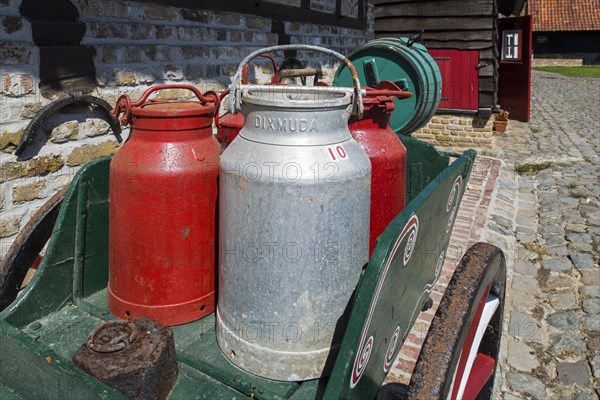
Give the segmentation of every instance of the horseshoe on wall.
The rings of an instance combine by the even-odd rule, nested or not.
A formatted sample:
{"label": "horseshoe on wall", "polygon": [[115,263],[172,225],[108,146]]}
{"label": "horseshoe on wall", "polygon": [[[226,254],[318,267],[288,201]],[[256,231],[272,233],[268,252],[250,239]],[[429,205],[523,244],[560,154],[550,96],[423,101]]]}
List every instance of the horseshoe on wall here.
{"label": "horseshoe on wall", "polygon": [[121,127],[118,120],[110,116],[110,111],[112,108],[109,103],[102,99],[97,97],[80,93],[71,93],[52,102],[41,109],[34,117],[27,126],[23,135],[15,151],[15,155],[20,156],[24,151],[34,140],[36,132],[40,129],[51,116],[68,105],[75,104],[87,104],[96,110],[102,111],[106,116],[107,121],[112,129],[114,135],[119,143],[123,141],[121,134]]}

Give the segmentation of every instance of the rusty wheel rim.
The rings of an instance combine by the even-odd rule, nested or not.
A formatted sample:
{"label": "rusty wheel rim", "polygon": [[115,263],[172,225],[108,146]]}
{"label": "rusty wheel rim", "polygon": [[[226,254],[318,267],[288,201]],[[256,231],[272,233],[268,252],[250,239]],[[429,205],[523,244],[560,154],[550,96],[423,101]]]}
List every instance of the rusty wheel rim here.
{"label": "rusty wheel rim", "polygon": [[[466,252],[450,282],[434,318],[415,367],[408,390],[408,399],[457,399],[490,399],[492,395],[493,381],[499,353],[502,323],[505,283],[505,261],[501,249],[485,243],[477,243]],[[486,311],[492,315],[482,318],[487,302],[497,307]],[[467,368],[467,360],[474,349],[473,362],[474,368]],[[477,331],[482,333],[480,342],[475,339]],[[468,383],[474,377],[475,381]],[[473,387],[473,382],[479,383]]]}
{"label": "rusty wheel rim", "polygon": [[56,193],[37,211],[31,217],[27,224],[21,229],[13,243],[4,257],[0,262],[0,310],[4,309],[14,301],[23,287],[24,278],[30,268],[37,268],[41,260],[40,252],[48,241],[50,237],[58,215],[67,187],[61,189]]}
{"label": "rusty wheel rim", "polygon": [[490,323],[494,316],[498,311],[500,301],[497,295],[490,291],[492,284],[490,283],[487,287],[483,296],[477,306],[475,317],[470,325],[470,329],[460,355],[458,364],[453,376],[450,393],[448,399],[473,399],[477,397],[494,372],[496,367],[496,360],[480,351],[480,345],[486,341],[485,335]]}

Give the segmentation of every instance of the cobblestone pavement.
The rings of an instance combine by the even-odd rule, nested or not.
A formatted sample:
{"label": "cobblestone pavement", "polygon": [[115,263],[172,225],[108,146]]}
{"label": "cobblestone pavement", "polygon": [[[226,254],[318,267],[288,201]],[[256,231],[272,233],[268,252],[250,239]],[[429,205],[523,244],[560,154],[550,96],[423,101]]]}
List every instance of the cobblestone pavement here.
{"label": "cobblestone pavement", "polygon": [[[558,75],[534,72],[532,86],[532,121],[528,124],[511,121],[508,132],[496,139],[498,158],[477,157],[453,233],[443,275],[434,291],[434,307],[420,316],[399,355],[398,360],[388,377],[387,383],[408,384],[420,348],[438,303],[461,255],[472,242],[485,241],[498,245],[507,255],[508,278],[503,341],[494,399],[600,399],[600,270],[598,265],[600,234],[600,187],[599,183],[600,127],[598,108],[600,97],[600,79],[564,78]],[[530,168],[540,168],[540,172],[516,173],[528,163]]]}
{"label": "cobblestone pavement", "polygon": [[508,327],[504,337],[501,389],[505,399],[526,398],[600,399],[600,270],[598,266],[600,235],[600,124],[599,119],[600,79],[566,78],[554,74],[533,73],[532,121],[528,124],[514,123],[508,134],[497,139],[498,155],[511,167],[518,169],[530,162],[534,168],[546,168],[534,173],[517,176],[518,190],[513,192],[499,188],[498,197],[491,212],[491,219],[502,216],[489,225],[491,241],[515,231],[516,245],[513,249],[514,263],[509,278],[507,317]]}

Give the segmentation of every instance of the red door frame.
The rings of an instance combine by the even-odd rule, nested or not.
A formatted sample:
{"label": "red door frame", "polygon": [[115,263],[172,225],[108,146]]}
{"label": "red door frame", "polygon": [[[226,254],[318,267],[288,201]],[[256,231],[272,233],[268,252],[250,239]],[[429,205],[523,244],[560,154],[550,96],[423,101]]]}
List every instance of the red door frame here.
{"label": "red door frame", "polygon": [[[530,121],[531,75],[532,33],[532,16],[527,16],[510,18],[500,18],[498,24],[500,36],[499,45],[499,75],[498,102],[501,108],[508,111],[510,119],[526,122]],[[520,35],[518,45],[506,51],[505,31],[508,34],[514,33],[506,31],[515,31]],[[513,35],[509,40],[515,40]],[[507,53],[509,60],[503,53]],[[518,59],[510,59],[510,56]]]}

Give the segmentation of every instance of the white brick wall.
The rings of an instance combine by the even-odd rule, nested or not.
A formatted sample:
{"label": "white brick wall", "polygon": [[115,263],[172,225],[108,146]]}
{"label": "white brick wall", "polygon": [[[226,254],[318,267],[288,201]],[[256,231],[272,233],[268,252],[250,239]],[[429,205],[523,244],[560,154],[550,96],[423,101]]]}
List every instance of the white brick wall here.
{"label": "white brick wall", "polygon": [[[128,93],[135,99],[147,88],[158,83],[193,83],[205,91],[210,89],[223,90],[229,82],[229,77],[243,57],[251,51],[278,43],[278,35],[272,32],[272,20],[258,16],[166,7],[146,1],[98,0],[71,0],[79,12],[79,20],[86,25],[81,45],[94,47],[96,51],[94,61],[98,86],[90,94],[105,99],[112,105],[120,94]],[[72,165],[79,154],[75,150],[88,145],[89,154],[98,156],[114,151],[116,146],[109,128],[97,115],[90,115],[86,108],[76,108],[52,118],[37,135],[36,143],[29,148],[26,154],[34,159],[19,162],[12,152],[21,132],[39,109],[52,101],[41,95],[39,88],[40,53],[33,41],[31,24],[20,15],[21,0],[0,0],[0,169],[0,258],[4,255],[15,237],[15,227],[23,226],[29,218],[56,190],[69,182],[81,165]],[[373,37],[373,6],[369,5],[367,30],[360,30],[295,22],[292,15],[284,24],[285,33],[292,43],[320,44],[346,54]],[[331,78],[337,65],[329,59],[312,54],[304,55],[298,55],[313,65],[321,63],[327,77]],[[265,60],[257,60],[253,73],[260,82],[268,82],[269,75]],[[314,8],[331,13],[335,12],[335,0],[312,1]],[[355,0],[343,0],[343,15],[354,16]],[[45,169],[51,173],[35,176],[24,170],[25,166]],[[301,7],[301,0],[287,1],[270,0],[269,2]],[[24,193],[32,199],[22,202]],[[80,123],[77,129],[72,121]],[[21,201],[15,201],[15,193]]]}

